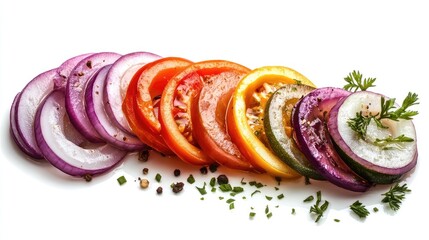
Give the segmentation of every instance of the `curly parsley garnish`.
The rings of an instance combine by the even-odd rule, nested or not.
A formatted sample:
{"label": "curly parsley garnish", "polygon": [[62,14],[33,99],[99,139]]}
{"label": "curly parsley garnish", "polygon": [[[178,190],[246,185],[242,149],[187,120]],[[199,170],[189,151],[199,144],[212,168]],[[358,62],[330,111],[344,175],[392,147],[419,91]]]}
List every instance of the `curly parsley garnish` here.
{"label": "curly parsley garnish", "polygon": [[348,83],[343,87],[346,90],[355,92],[359,90],[365,91],[366,90],[371,87],[375,87],[374,83],[376,79],[376,78],[364,78],[362,83],[362,74],[358,71],[352,71],[354,72],[347,74],[349,75],[343,79]]}
{"label": "curly parsley garnish", "polygon": [[[395,102],[395,97],[387,100],[383,97],[381,97],[381,111],[374,115],[370,114],[364,116],[362,112],[357,112],[355,118],[350,118],[347,122],[348,126],[354,131],[356,132],[361,139],[366,140],[367,129],[372,119],[376,123],[378,127],[383,128],[388,128],[382,124],[381,119],[389,119],[395,121],[399,121],[400,119],[411,120],[418,114],[418,111],[412,111],[407,109],[410,107],[418,104],[418,94],[409,92],[407,96],[403,101],[402,106],[396,109]],[[407,142],[413,141],[413,139],[402,135],[401,136],[393,138],[392,137],[384,139],[377,139],[373,144],[379,145],[379,144]]]}

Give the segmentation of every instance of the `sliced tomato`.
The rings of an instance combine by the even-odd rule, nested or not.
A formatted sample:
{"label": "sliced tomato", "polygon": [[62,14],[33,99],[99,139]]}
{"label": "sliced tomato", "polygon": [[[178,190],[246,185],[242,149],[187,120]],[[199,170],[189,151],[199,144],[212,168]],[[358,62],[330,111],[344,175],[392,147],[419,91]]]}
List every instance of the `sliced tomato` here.
{"label": "sliced tomato", "polygon": [[242,154],[250,161],[253,166],[274,176],[291,178],[300,176],[297,172],[292,169],[280,159],[270,150],[268,146],[263,124],[264,112],[265,106],[269,98],[278,88],[287,84],[303,84],[315,87],[313,83],[300,73],[290,68],[278,66],[266,66],[254,70],[247,75],[239,82],[228,107],[227,118],[227,128],[232,140],[237,146]]}
{"label": "sliced tomato", "polygon": [[171,155],[174,154],[165,143],[161,137],[157,136],[144,125],[137,119],[136,110],[137,105],[136,101],[137,83],[145,69],[152,67],[153,62],[145,65],[138,70],[130,81],[125,98],[123,103],[122,108],[129,124],[132,130],[140,140],[144,143],[157,151],[167,155]]}
{"label": "sliced tomato", "polygon": [[168,58],[164,58],[154,61],[150,66],[145,68],[140,75],[137,85],[136,100],[137,107],[136,109],[137,119],[140,120],[141,125],[144,126],[154,133],[157,137],[162,138],[160,134],[161,129],[161,125],[159,121],[159,107],[162,93],[165,87],[165,86],[172,77],[181,71],[186,67],[192,64],[192,62],[182,58],[170,57]]}
{"label": "sliced tomato", "polygon": [[201,165],[207,165],[214,162],[199,146],[195,140],[193,135],[195,131],[201,131],[201,129],[194,128],[192,121],[192,105],[204,85],[208,84],[214,81],[223,81],[222,75],[231,72],[246,72],[250,69],[235,63],[221,60],[212,60],[195,63],[186,68],[181,72],[174,76],[167,84],[164,89],[161,99],[160,112],[161,134],[165,141],[172,151],[184,161],[192,164]]}
{"label": "sliced tomato", "polygon": [[239,81],[251,70],[243,72],[240,67],[239,71],[234,71],[222,73],[217,76],[222,79],[211,81],[204,85],[192,106],[192,123],[194,128],[193,135],[201,148],[214,160],[221,165],[234,169],[249,171],[256,171],[248,160],[246,160],[237,147],[232,141],[226,129],[226,114],[227,106],[234,90]]}

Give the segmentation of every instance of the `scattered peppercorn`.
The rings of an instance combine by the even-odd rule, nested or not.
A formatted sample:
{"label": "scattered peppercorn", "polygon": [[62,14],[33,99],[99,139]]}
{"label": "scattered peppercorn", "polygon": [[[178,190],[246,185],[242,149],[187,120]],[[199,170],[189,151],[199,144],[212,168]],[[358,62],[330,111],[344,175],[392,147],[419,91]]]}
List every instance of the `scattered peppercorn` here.
{"label": "scattered peppercorn", "polygon": [[149,149],[144,149],[140,151],[138,155],[138,160],[143,162],[147,162],[149,158]]}
{"label": "scattered peppercorn", "polygon": [[146,179],[141,179],[140,182],[140,187],[144,189],[148,187],[149,185],[149,181]]}
{"label": "scattered peppercorn", "polygon": [[180,169],[175,169],[174,172],[174,176],[178,177],[178,175],[179,177],[181,173]]}
{"label": "scattered peppercorn", "polygon": [[218,184],[221,185],[228,184],[229,182],[228,177],[226,175],[222,174],[218,176],[217,179]]}
{"label": "scattered peppercorn", "polygon": [[213,163],[209,165],[209,169],[211,173],[212,173],[216,172],[219,166],[219,164],[217,163]]}
{"label": "scattered peppercorn", "polygon": [[203,174],[204,175],[208,173],[207,167],[205,166],[203,167],[201,167],[200,170],[201,174]]}
{"label": "scattered peppercorn", "polygon": [[145,175],[147,175],[149,171],[149,169],[147,168],[143,168],[142,173]]}
{"label": "scattered peppercorn", "polygon": [[184,186],[184,183],[182,182],[176,182],[178,183],[173,183],[171,186],[172,190],[174,193],[178,193],[182,191]]}
{"label": "scattered peppercorn", "polygon": [[156,190],[157,194],[162,194],[163,190],[163,188],[162,187],[158,187]]}
{"label": "scattered peppercorn", "polygon": [[92,175],[90,174],[86,174],[82,177],[84,178],[86,182],[90,182],[92,179]]}

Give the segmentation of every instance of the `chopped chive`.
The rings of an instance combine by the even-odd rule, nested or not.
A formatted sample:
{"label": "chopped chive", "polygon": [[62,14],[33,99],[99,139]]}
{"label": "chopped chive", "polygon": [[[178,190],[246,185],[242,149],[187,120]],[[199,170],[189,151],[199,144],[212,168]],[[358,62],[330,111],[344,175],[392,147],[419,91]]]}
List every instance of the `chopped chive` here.
{"label": "chopped chive", "polygon": [[284,198],[284,194],[281,194],[276,197],[280,200]]}
{"label": "chopped chive", "polygon": [[216,182],[216,178],[214,177],[212,177],[210,181],[210,186],[213,187],[215,186]]}
{"label": "chopped chive", "polygon": [[244,191],[244,189],[242,187],[236,186],[237,187],[233,187],[232,191],[235,193],[240,193]]}
{"label": "chopped chive", "polygon": [[246,196],[243,196],[242,199],[245,200],[247,199]]}
{"label": "chopped chive", "polygon": [[256,213],[254,212],[250,212],[249,215],[250,219],[251,218],[255,217]]}
{"label": "chopped chive", "polygon": [[204,200],[204,197],[201,197],[200,200]]}
{"label": "chopped chive", "polygon": [[158,182],[160,182],[162,177],[158,172],[155,177],[155,180]]}
{"label": "chopped chive", "polygon": [[237,193],[233,192],[231,192],[230,195],[231,196],[233,197],[237,195]]}
{"label": "chopped chive", "polygon": [[314,196],[311,195],[309,196],[305,199],[304,198],[303,202],[310,202],[314,200]]}
{"label": "chopped chive", "polygon": [[223,200],[225,198],[223,196],[219,196],[219,200]]}
{"label": "chopped chive", "polygon": [[253,196],[253,195],[257,193],[261,193],[261,191],[259,190],[255,190],[251,195],[252,198]]}
{"label": "chopped chive", "polygon": [[234,202],[233,202],[229,204],[229,209],[231,210],[235,208]]}
{"label": "chopped chive", "polygon": [[206,189],[205,191],[206,183],[205,181],[203,187],[200,188],[196,186],[196,187],[200,193],[202,195],[203,195],[207,194]]}
{"label": "chopped chive", "polygon": [[378,212],[380,210],[376,207],[374,207],[373,210],[374,212]]}
{"label": "chopped chive", "polygon": [[267,196],[266,194],[265,198],[269,201],[273,200],[272,199],[272,197],[271,196]]}
{"label": "chopped chive", "polygon": [[229,198],[231,199],[227,199],[226,202],[227,203],[229,204],[235,201],[235,199]]}
{"label": "chopped chive", "polygon": [[278,187],[274,187],[277,192],[279,189]]}
{"label": "chopped chive", "polygon": [[121,185],[122,185],[126,183],[127,181],[125,177],[123,176],[119,176],[121,177],[117,178],[117,180],[120,186]]}
{"label": "chopped chive", "polygon": [[269,212],[269,207],[270,206],[266,205],[265,212],[265,214],[268,214]]}
{"label": "chopped chive", "polygon": [[276,205],[275,208],[279,208],[279,205]]}
{"label": "chopped chive", "polygon": [[187,182],[191,184],[192,184],[196,181],[195,180],[192,174],[191,173],[187,179]]}
{"label": "chopped chive", "polygon": [[214,188],[211,188],[211,192],[216,192],[216,188],[212,187]]}
{"label": "chopped chive", "polygon": [[248,182],[244,182],[244,178],[242,178],[240,182],[242,185],[246,185],[247,183]]}
{"label": "chopped chive", "polygon": [[266,214],[266,216],[269,220],[272,216],[272,212],[268,212],[270,213]]}
{"label": "chopped chive", "polygon": [[232,191],[233,188],[232,187],[230,184],[221,184],[219,187],[219,189],[223,192],[227,192]]}
{"label": "chopped chive", "polygon": [[335,222],[340,222],[340,220],[338,219],[334,219]]}
{"label": "chopped chive", "polygon": [[309,177],[305,176],[305,185],[310,185],[311,184],[310,179]]}
{"label": "chopped chive", "polygon": [[291,214],[295,215],[296,211],[294,207],[293,209],[292,207]]}

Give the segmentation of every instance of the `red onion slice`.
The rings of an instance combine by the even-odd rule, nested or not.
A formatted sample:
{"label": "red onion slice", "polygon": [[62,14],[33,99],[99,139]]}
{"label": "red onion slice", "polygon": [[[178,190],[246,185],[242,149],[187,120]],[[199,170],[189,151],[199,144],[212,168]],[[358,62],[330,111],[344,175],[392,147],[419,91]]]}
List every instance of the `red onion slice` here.
{"label": "red onion slice", "polygon": [[16,108],[18,100],[20,96],[19,92],[15,97],[11,106],[10,113],[10,133],[17,146],[21,149],[20,150],[29,156],[35,159],[43,159],[43,157],[40,152],[36,152],[29,148],[24,142],[24,141],[18,133],[16,116]]}
{"label": "red onion slice", "polygon": [[17,100],[15,114],[16,127],[19,137],[22,141],[24,148],[27,149],[31,156],[35,157],[37,159],[42,157],[41,152],[36,142],[36,138],[34,132],[34,121],[37,109],[39,105],[48,94],[53,90],[54,84],[54,78],[56,75],[56,69],[53,69],[40,74],[33,79],[25,86]]}
{"label": "red onion slice", "polygon": [[122,105],[129,83],[136,72],[139,69],[144,65],[162,57],[155,54],[147,52],[136,52],[124,55],[113,64],[107,75],[106,83],[104,91],[105,91],[104,96],[107,113],[113,122],[124,131],[133,134],[133,133],[122,110]]}
{"label": "red onion slice", "polygon": [[[37,138],[37,142],[44,157],[54,166],[65,173],[74,176],[96,175],[108,171],[123,159],[127,153],[108,144],[90,144],[84,148],[76,144],[73,140],[68,138],[67,135],[77,131],[71,124],[66,125],[69,120],[67,114],[65,104],[65,96],[63,91],[58,90],[54,90],[51,94],[47,96],[45,100],[40,106],[37,112],[35,120],[35,133]],[[70,128],[66,129],[67,125]],[[77,132],[75,136],[79,135]]]}
{"label": "red onion slice", "polygon": [[89,56],[93,54],[90,53],[86,53],[88,54],[82,54],[71,58],[67,60],[63,63],[57,68],[57,75],[54,80],[54,88],[57,89],[65,89],[68,79],[71,73],[74,68],[80,61]]}
{"label": "red onion slice", "polygon": [[112,121],[107,114],[104,102],[103,101],[104,89],[106,82],[106,76],[112,65],[107,65],[100,69],[91,79],[88,83],[85,96],[86,104],[86,111],[90,121],[96,130],[105,141],[123,150],[134,151],[143,149],[146,146],[135,136],[123,131],[115,124]]}
{"label": "red onion slice", "polygon": [[116,53],[104,52],[90,55],[79,62],[72,71],[66,86],[66,100],[65,104],[70,120],[80,133],[91,142],[104,142],[104,141],[93,127],[89,120],[85,110],[85,91],[87,83],[92,76],[102,67],[111,64],[117,60],[121,55]]}

